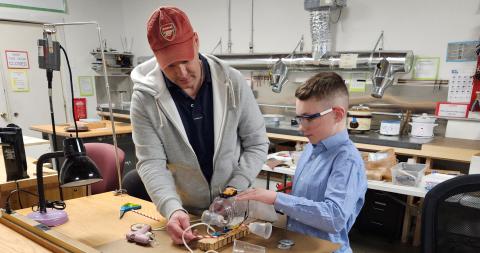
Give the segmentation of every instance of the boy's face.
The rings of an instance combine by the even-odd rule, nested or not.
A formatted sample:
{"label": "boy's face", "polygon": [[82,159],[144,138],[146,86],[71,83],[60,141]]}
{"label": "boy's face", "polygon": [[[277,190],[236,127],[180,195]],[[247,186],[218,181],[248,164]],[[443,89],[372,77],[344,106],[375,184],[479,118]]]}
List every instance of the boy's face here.
{"label": "boy's face", "polygon": [[[322,116],[316,118],[310,119],[304,119],[299,122],[299,130],[303,132],[304,136],[307,137],[312,144],[316,144],[321,141],[335,134],[336,130],[336,122],[334,110]],[[329,104],[324,101],[318,101],[314,98],[311,98],[307,100],[302,100],[296,99],[296,115],[301,116],[312,115],[323,112],[333,107]]]}

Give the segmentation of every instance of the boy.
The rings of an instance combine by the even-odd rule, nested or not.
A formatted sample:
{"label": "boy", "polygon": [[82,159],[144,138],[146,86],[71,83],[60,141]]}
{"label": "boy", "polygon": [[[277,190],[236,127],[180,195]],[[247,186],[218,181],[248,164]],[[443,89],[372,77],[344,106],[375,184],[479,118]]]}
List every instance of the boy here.
{"label": "boy", "polygon": [[367,186],[364,165],[359,152],[349,138],[346,128],[346,118],[349,102],[348,89],[340,76],[332,72],[323,72],[312,77],[296,90],[296,116],[299,123],[299,129],[310,140],[297,164],[291,195],[260,189],[250,189],[238,195],[236,200],[255,200],[274,205],[275,209],[288,215],[287,229],[331,241],[342,245],[338,252],[352,252],[349,242],[348,234],[363,205]]}

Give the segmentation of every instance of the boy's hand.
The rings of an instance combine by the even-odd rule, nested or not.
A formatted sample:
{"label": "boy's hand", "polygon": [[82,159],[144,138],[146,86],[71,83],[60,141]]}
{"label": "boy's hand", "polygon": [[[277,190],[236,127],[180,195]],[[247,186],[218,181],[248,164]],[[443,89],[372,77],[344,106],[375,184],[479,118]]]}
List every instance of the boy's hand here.
{"label": "boy's hand", "polygon": [[238,194],[235,198],[240,201],[245,200],[254,200],[262,202],[266,204],[273,205],[275,202],[277,196],[277,192],[269,190],[264,189],[260,189],[252,188],[254,189],[249,189]]}

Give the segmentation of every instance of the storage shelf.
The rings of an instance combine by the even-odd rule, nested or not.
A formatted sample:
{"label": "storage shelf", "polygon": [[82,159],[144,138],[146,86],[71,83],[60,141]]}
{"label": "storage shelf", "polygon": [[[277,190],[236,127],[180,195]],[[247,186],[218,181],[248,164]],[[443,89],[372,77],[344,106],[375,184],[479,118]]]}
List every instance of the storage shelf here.
{"label": "storage shelf", "polygon": [[[108,52],[104,52],[105,55],[120,55],[129,56],[133,56],[133,54],[132,53],[122,52],[114,51],[110,51]],[[101,52],[93,51],[89,53],[93,55],[95,56],[97,55],[101,56]]]}

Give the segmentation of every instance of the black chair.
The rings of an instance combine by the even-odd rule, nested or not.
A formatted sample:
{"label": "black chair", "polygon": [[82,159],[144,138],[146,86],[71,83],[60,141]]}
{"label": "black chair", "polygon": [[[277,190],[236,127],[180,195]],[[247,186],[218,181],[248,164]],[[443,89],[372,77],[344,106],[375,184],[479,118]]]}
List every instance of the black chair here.
{"label": "black chair", "polygon": [[148,201],[151,201],[150,197],[147,192],[143,183],[136,169],[133,169],[126,173],[123,179],[122,184],[122,188],[126,190],[129,195],[135,197]]}
{"label": "black chair", "polygon": [[461,253],[476,253],[480,252],[480,174],[478,175],[469,175],[459,176],[441,183],[428,192],[425,197],[422,215],[422,251],[425,253]]}

